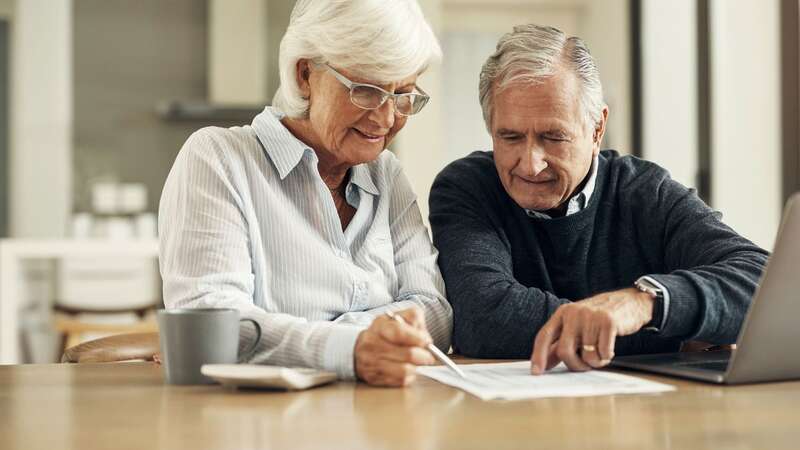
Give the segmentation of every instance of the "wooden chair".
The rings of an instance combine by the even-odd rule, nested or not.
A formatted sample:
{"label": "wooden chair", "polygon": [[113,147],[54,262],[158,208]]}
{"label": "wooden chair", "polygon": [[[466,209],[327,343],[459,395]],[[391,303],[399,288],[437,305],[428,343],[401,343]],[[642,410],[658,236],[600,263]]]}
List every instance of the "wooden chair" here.
{"label": "wooden chair", "polygon": [[[94,258],[72,257],[59,260],[57,266],[57,291],[53,307],[55,330],[61,335],[61,352],[76,346],[84,340],[106,335],[153,332],[157,331],[154,311],[162,304],[160,297],[160,283],[156,265],[152,258]],[[125,323],[118,322],[125,319]]]}
{"label": "wooden chair", "polygon": [[144,332],[142,333],[133,333],[119,334],[89,341],[80,344],[66,349],[61,359],[61,363],[88,363],[115,362],[133,360],[158,360],[159,346],[159,332]]}
{"label": "wooden chair", "polygon": [[[157,325],[153,317],[147,317],[148,312],[152,313],[155,309],[151,307],[129,311],[70,310],[56,305],[54,319],[54,328],[61,337],[61,351],[65,351],[67,348],[74,347],[80,343],[83,335],[88,334],[115,334],[157,332]],[[135,313],[139,320],[135,322],[118,324],[112,323],[100,323],[82,320],[78,316],[82,313],[87,313],[103,315],[107,314],[111,315],[129,312]]]}

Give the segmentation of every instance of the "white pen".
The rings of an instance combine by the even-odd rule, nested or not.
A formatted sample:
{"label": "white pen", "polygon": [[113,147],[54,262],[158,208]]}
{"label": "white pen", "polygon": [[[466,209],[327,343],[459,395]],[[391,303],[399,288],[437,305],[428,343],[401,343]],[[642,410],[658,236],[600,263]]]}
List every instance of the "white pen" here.
{"label": "white pen", "polygon": [[[432,353],[434,357],[447,366],[462,378],[467,378],[466,374],[443,352],[432,343],[429,343],[426,348]],[[387,311],[385,314],[392,319],[401,323],[408,324],[403,317],[398,315],[391,311]]]}

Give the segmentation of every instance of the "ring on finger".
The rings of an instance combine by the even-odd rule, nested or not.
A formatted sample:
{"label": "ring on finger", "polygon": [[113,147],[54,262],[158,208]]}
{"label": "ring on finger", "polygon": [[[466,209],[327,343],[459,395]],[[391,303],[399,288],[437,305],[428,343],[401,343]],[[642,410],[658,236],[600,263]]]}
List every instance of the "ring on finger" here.
{"label": "ring on finger", "polygon": [[588,344],[584,344],[583,346],[582,344],[582,351],[585,352],[595,352],[596,350],[596,349],[595,345]]}

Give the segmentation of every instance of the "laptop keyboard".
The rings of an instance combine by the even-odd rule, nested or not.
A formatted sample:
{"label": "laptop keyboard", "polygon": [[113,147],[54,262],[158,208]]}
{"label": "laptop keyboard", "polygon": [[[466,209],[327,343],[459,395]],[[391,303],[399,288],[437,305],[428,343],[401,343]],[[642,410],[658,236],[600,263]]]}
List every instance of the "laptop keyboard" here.
{"label": "laptop keyboard", "polygon": [[727,369],[732,352],[727,351],[703,352],[690,352],[682,353],[627,356],[620,359],[636,364],[655,366],[667,366],[675,368],[683,368],[720,373],[724,373]]}

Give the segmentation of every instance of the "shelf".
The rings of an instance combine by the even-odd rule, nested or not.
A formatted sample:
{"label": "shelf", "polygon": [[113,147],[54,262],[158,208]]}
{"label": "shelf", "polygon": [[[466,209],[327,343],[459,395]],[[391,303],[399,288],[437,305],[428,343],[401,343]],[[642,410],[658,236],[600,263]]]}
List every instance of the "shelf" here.
{"label": "shelf", "polygon": [[162,102],[156,106],[156,112],[163,120],[170,121],[199,121],[249,123],[257,114],[261,113],[266,105],[257,106],[251,105],[231,105],[213,104],[197,101],[183,101],[174,100]]}

